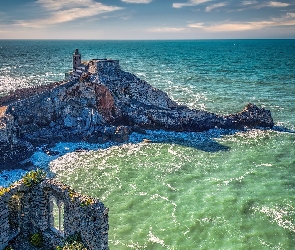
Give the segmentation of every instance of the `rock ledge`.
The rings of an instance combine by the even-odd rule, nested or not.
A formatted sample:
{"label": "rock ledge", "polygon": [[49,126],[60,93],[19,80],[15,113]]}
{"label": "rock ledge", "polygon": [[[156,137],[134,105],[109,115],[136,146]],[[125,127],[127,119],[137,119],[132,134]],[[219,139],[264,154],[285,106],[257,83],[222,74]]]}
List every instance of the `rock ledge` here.
{"label": "rock ledge", "polygon": [[101,143],[111,140],[122,142],[128,140],[130,132],[148,129],[162,129],[170,131],[204,131],[214,128],[237,129],[261,127],[271,128],[274,124],[270,111],[250,103],[240,113],[222,116],[202,110],[195,110],[178,104],[169,98],[167,94],[162,91],[152,87],[151,85],[132,74],[121,70],[117,60],[93,59],[83,64],[81,68],[76,69],[70,74],[67,81],[29,89],[18,90],[5,97],[0,98],[0,102],[2,113],[0,111],[0,167],[11,166],[29,157],[34,150],[34,146],[44,143],[49,143],[61,141],[87,141],[93,143]]}

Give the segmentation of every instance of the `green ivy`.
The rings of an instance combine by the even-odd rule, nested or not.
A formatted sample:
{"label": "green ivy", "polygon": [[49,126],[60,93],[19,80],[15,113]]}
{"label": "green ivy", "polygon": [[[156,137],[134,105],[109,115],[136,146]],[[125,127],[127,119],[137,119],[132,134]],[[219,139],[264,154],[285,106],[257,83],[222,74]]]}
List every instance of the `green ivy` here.
{"label": "green ivy", "polygon": [[30,238],[30,242],[33,246],[38,247],[42,247],[43,245],[43,236],[41,232],[37,232],[37,233],[31,235]]}
{"label": "green ivy", "polygon": [[84,201],[81,202],[81,206],[87,206],[93,203],[93,198],[89,197],[86,197]]}
{"label": "green ivy", "polygon": [[0,196],[1,196],[10,190],[9,186],[8,188],[0,187]]}
{"label": "green ivy", "polygon": [[9,245],[5,247],[4,250],[15,250],[12,248],[13,247]]}
{"label": "green ivy", "polygon": [[87,249],[84,245],[81,238],[80,234],[77,233],[73,235],[68,237],[65,241],[64,245],[62,246],[58,246],[57,245],[56,250],[87,250]]}
{"label": "green ivy", "polygon": [[[94,202],[93,198],[87,196],[87,197],[84,198],[83,201],[81,201],[80,205],[83,207],[89,206],[90,205],[94,203]],[[72,189],[70,188],[68,189],[69,195],[69,196],[72,202],[74,202],[75,198],[80,196],[79,195],[79,194]]]}
{"label": "green ivy", "polygon": [[77,194],[73,189],[69,189],[69,196],[72,202],[73,202],[75,198],[77,195]]}
{"label": "green ivy", "polygon": [[23,180],[25,185],[30,187],[39,183],[46,178],[46,173],[42,170],[39,169],[28,172],[23,178]]}

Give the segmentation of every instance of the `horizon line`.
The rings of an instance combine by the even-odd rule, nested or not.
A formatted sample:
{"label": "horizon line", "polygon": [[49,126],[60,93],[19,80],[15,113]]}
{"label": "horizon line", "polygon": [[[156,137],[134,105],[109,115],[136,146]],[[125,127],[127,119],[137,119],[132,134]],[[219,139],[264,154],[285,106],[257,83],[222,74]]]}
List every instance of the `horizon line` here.
{"label": "horizon line", "polygon": [[189,41],[208,40],[294,40],[295,38],[295,37],[293,38],[198,38],[190,39],[186,38],[180,39],[174,38],[176,39],[71,39],[47,38],[0,38],[0,41],[9,40],[20,40],[35,41],[39,40],[58,41]]}

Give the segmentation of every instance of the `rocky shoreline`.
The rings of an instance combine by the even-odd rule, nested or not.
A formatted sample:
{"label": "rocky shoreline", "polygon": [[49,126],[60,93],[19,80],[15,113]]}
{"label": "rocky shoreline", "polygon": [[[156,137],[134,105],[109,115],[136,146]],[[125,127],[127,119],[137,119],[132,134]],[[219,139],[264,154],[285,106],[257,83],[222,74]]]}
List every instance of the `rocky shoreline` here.
{"label": "rocky shoreline", "polygon": [[34,152],[36,145],[52,143],[63,141],[71,141],[75,142],[84,141],[92,143],[103,143],[110,140],[118,142],[126,142],[132,132],[144,133],[145,129],[154,130],[162,129],[169,131],[204,131],[215,128],[232,129],[254,128],[259,127],[272,128],[274,124],[270,111],[250,103],[240,113],[222,116],[202,110],[195,110],[178,104],[169,98],[166,93],[153,87],[133,74],[121,70],[118,60],[92,60],[87,62],[82,71],[72,73],[66,81],[37,88],[20,90],[16,93],[12,93],[8,96],[0,98],[2,113],[0,117],[0,169],[6,169],[19,166],[19,162],[28,158]]}

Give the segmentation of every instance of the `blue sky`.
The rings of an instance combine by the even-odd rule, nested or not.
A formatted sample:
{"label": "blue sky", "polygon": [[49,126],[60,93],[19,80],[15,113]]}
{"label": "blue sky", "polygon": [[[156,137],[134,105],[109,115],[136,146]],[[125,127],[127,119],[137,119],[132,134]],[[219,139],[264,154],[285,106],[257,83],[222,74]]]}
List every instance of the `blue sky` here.
{"label": "blue sky", "polygon": [[295,0],[264,1],[260,0],[139,0],[1,0],[0,15],[0,39],[215,39],[238,38],[295,38]]}

